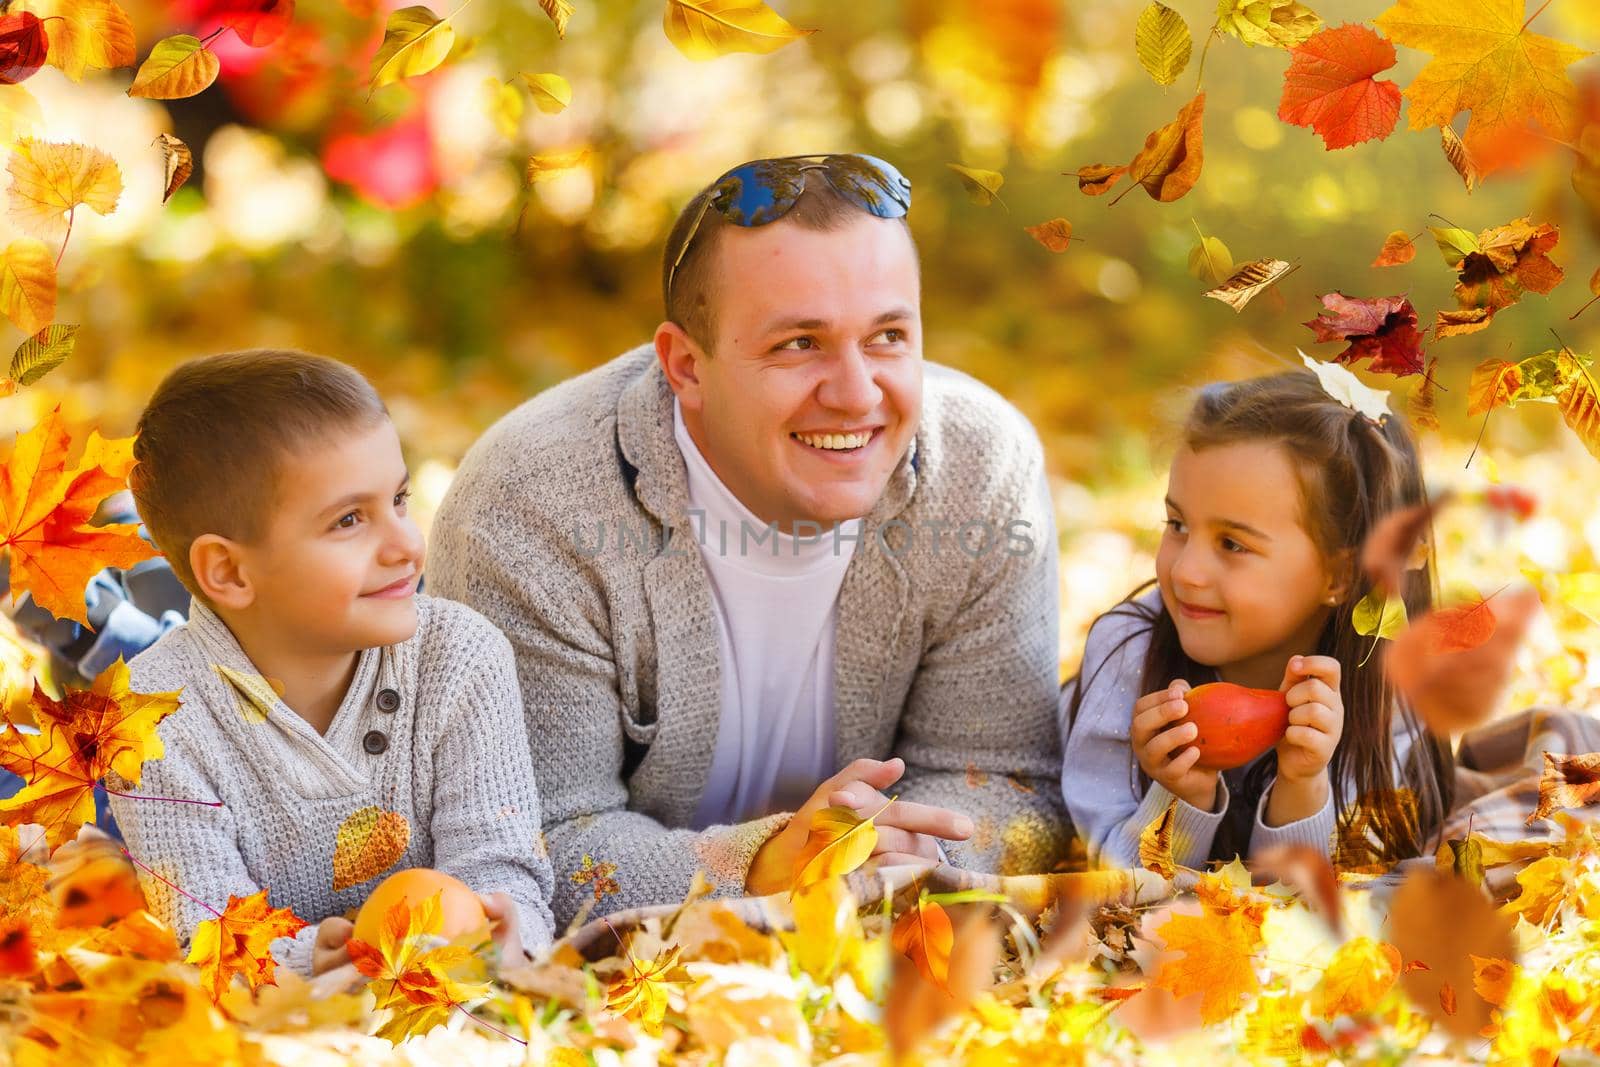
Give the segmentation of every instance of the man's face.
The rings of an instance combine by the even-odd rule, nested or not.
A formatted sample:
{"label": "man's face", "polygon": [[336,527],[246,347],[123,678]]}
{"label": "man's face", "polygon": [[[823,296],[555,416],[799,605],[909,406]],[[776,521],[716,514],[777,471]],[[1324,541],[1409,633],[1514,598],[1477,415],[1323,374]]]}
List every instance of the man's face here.
{"label": "man's face", "polygon": [[407,508],[409,478],[396,431],[388,418],[371,427],[334,432],[326,442],[282,458],[276,506],[261,539],[241,545],[241,563],[255,585],[252,611],[279,631],[285,644],[320,653],[346,652],[408,640],[418,627],[415,592],[426,554],[423,539]]}
{"label": "man's face", "polygon": [[862,212],[842,229],[820,233],[783,220],[755,228],[725,227],[719,234],[712,265],[715,333],[711,354],[694,349],[693,378],[677,387],[686,427],[718,476],[757,517],[790,532],[798,519],[829,525],[867,514],[876,503],[915,433],[921,410],[922,374],[919,271],[914,247],[902,224]]}

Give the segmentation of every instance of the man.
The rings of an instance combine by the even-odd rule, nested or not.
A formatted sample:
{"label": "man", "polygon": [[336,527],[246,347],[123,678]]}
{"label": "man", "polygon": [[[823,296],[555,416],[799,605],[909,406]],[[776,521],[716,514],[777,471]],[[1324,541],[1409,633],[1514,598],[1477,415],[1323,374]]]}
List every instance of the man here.
{"label": "man", "polygon": [[552,906],[560,925],[579,913],[679,901],[702,868],[722,896],[787,890],[821,808],[840,805],[876,819],[878,863],[935,862],[1006,872],[1048,870],[1070,835],[1059,796],[1057,549],[1040,443],[1024,417],[989,388],[956,371],[922,362],[919,266],[907,222],[910,182],[874,157],[836,155],[758,161],[733,169],[690,202],[669,236],[662,273],[667,317],[648,344],[529,400],[492,427],[467,455],[433,525],[432,589],[475,607],[503,629],[515,648],[557,888]]}

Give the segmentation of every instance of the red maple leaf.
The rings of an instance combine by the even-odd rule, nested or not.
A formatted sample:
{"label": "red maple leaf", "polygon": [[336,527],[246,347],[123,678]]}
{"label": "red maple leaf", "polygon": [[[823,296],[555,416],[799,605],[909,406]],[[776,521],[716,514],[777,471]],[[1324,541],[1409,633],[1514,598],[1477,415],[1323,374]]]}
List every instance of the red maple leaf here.
{"label": "red maple leaf", "polygon": [[1286,71],[1278,115],[1284,122],[1309,127],[1321,136],[1327,149],[1338,149],[1369,140],[1386,138],[1393,132],[1400,112],[1401,92],[1396,82],[1375,80],[1372,76],[1395,65],[1396,55],[1393,45],[1362,24],[1348,24],[1319,32],[1291,51],[1292,62]]}
{"label": "red maple leaf", "polygon": [[1397,296],[1364,299],[1350,298],[1334,291],[1320,298],[1328,312],[1304,323],[1316,332],[1318,342],[1345,340],[1350,343],[1335,358],[1335,362],[1350,363],[1371,358],[1370,370],[1402,377],[1423,372],[1422,335],[1417,327],[1418,315],[1408,298]]}

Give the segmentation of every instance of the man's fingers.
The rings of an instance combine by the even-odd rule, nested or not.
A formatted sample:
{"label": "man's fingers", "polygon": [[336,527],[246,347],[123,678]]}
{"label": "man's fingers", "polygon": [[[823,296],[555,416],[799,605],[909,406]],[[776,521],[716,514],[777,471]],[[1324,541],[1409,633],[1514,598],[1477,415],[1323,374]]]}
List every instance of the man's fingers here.
{"label": "man's fingers", "polygon": [[881,867],[908,865],[930,865],[938,863],[936,859],[913,854],[899,853],[886,853],[873,856],[872,862]]}
{"label": "man's fingers", "polygon": [[939,807],[906,801],[897,801],[884,807],[889,798],[874,790],[869,792],[859,785],[847,791],[843,790],[830,795],[830,801],[840,806],[850,807],[865,817],[878,813],[874,823],[881,831],[885,828],[894,827],[910,833],[963,841],[975,831],[970,818],[960,813]]}
{"label": "man's fingers", "polygon": [[878,840],[873,851],[873,855],[895,854],[916,855],[928,861],[937,858],[937,845],[931,837],[907,832],[893,827],[886,827],[879,831]]}

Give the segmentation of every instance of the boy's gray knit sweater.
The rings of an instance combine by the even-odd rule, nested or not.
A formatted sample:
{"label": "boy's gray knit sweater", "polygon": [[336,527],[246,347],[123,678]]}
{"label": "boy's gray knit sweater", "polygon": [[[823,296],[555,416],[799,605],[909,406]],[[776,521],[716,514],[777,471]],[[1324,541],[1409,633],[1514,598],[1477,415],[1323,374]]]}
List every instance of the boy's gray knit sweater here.
{"label": "boy's gray knit sweater", "polygon": [[[275,697],[221,619],[196,600],[188,625],[172,631],[131,662],[131,684],[137,692],[183,691],[182,706],[159,725],[166,756],[145,763],[138,788],[119,781],[112,787],[145,795],[224,802],[221,808],[111,797],[112,809],[132,855],[213,908],[267,887],[270,906],[290,908],[309,923],[295,938],[272,943],[278,962],[309,975],[316,923],[360,904],[383,876],[409,867],[433,867],[454,875],[480,893],[504,891],[516,902],[524,948],[536,954],[552,942],[552,870],[543,848],[538,801],[512,652],[504,636],[470,607],[418,594],[419,627],[410,641],[360,652],[355,676],[325,736]],[[333,890],[336,831],[350,814],[371,805],[402,814],[411,825],[408,846],[394,866],[355,886]],[[152,912],[173,925],[184,944],[211,913],[141,870],[141,883]],[[230,683],[215,666],[237,672]]]}

